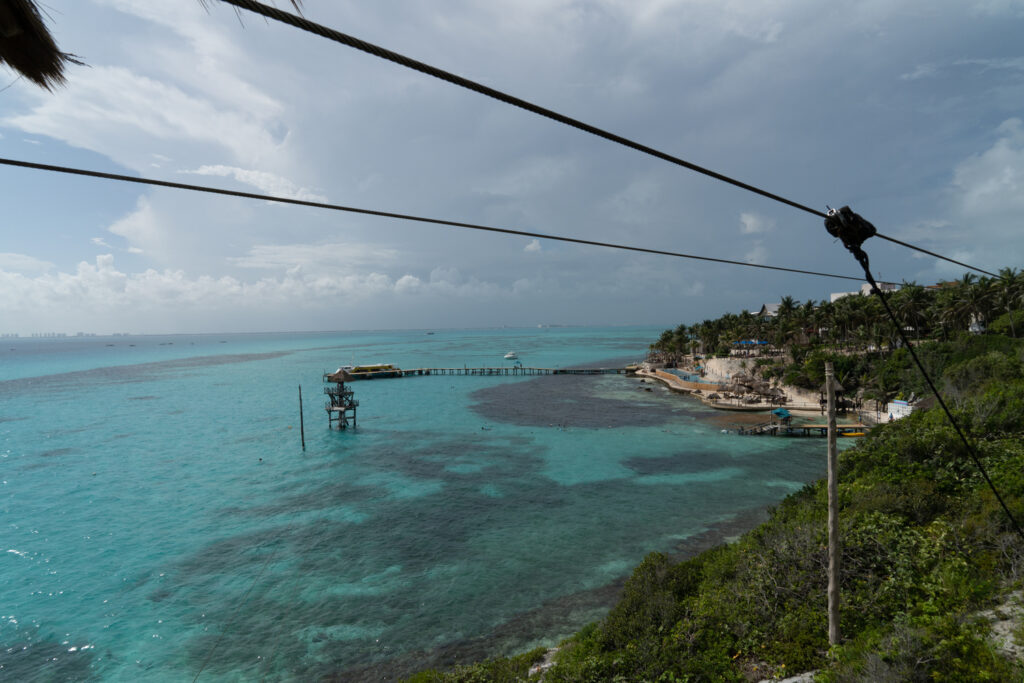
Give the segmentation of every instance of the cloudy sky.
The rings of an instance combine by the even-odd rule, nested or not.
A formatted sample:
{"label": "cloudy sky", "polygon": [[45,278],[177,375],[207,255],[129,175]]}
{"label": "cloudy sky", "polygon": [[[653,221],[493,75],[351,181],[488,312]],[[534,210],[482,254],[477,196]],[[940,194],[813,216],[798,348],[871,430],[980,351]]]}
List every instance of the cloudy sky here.
{"label": "cloudy sky", "polygon": [[[697,0],[304,0],[305,17],[816,207],[850,205],[883,232],[991,270],[1022,265],[1024,254],[1024,3],[1016,0],[865,2]],[[67,86],[51,94],[1,68],[0,156],[747,261],[855,275],[853,259],[825,233],[820,219],[281,24],[198,0],[45,0],[58,45],[88,64],[69,68]],[[0,331],[174,332],[531,326],[541,323],[673,325],[751,308],[788,294],[802,300],[856,288],[855,283],[505,236],[0,167]],[[881,278],[929,283],[963,271],[875,239],[865,245]]]}

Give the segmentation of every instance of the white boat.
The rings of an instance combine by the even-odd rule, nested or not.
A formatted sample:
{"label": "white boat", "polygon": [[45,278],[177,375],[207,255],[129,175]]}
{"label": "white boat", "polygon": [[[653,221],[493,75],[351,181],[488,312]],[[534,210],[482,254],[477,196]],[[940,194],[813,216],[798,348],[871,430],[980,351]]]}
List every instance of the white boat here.
{"label": "white boat", "polygon": [[518,358],[518,354],[514,351],[510,351],[504,355],[504,359],[511,360],[519,359]]}

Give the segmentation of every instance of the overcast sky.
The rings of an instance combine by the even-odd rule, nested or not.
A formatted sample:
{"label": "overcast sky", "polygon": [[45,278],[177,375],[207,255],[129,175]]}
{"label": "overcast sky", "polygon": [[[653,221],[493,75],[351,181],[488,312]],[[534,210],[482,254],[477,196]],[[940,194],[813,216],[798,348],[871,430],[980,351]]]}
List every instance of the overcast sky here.
{"label": "overcast sky", "polygon": [[[304,0],[305,17],[821,209],[848,204],[884,232],[990,270],[1021,266],[1024,253],[1024,3],[1016,0],[868,2],[681,0]],[[211,1],[207,10],[196,0],[45,0],[58,45],[88,63],[68,69],[68,86],[47,93],[0,66],[0,107],[0,151],[7,157],[783,266],[857,275],[857,265],[814,217],[357,51]],[[787,294],[803,300],[858,288],[855,283],[505,236],[0,167],[0,332],[157,332],[316,330],[563,324],[678,324],[757,307]],[[931,283],[963,272],[878,239],[865,244],[876,272],[884,279]]]}

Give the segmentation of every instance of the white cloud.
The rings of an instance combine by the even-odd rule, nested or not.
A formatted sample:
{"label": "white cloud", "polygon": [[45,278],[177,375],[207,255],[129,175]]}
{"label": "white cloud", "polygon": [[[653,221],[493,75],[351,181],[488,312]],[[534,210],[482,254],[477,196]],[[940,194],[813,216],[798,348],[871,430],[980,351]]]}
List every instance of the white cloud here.
{"label": "white cloud", "polygon": [[980,58],[962,59],[958,60],[953,63],[957,65],[978,66],[982,67],[982,71],[999,70],[1006,70],[1017,71],[1024,70],[1024,58],[1019,57],[1013,58],[985,59]]}
{"label": "white cloud", "polygon": [[[220,29],[209,12],[196,3],[180,5],[139,0],[99,0],[100,3],[170,30],[187,41],[187,46],[174,45],[167,42],[147,46],[153,53],[153,62],[175,79],[224,103],[234,103],[239,108],[265,118],[277,116],[284,108],[280,102],[235,75],[234,71],[252,66],[251,60],[237,47],[230,34]],[[172,66],[188,62],[188,69],[179,69]]]}
{"label": "white cloud", "polygon": [[433,271],[429,283],[407,273],[396,279],[379,271],[319,273],[295,272],[248,281],[228,276],[190,276],[180,269],[152,269],[131,273],[117,269],[113,254],[98,255],[93,262],[81,261],[73,272],[52,272],[53,265],[19,254],[0,254],[0,313],[9,321],[39,314],[60,316],[76,325],[88,322],[92,314],[122,321],[119,326],[124,327],[123,311],[132,311],[132,320],[151,319],[173,321],[200,311],[230,317],[292,313],[303,310],[315,314],[335,310],[340,304],[349,307],[362,303],[377,309],[396,296],[431,295],[442,299],[453,296],[481,301],[506,299],[521,287],[506,288],[471,277],[466,279],[455,269],[438,268]]}
{"label": "white cloud", "polygon": [[[113,254],[96,256],[95,263],[81,262],[73,273],[44,273],[31,277],[10,270],[19,265],[19,259],[0,259],[0,311],[32,311],[43,309],[73,311],[92,310],[107,311],[124,309],[146,311],[159,307],[186,307],[198,305],[211,310],[227,310],[241,307],[252,310],[269,305],[282,305],[304,307],[330,307],[331,297],[344,296],[359,298],[390,291],[408,291],[414,286],[408,276],[399,279],[401,286],[384,273],[298,276],[289,275],[246,282],[233,277],[187,276],[183,271],[171,269],[126,273],[116,269]],[[32,265],[30,257],[22,257],[23,265]]]}
{"label": "white cloud", "polygon": [[145,252],[142,249],[134,246],[130,246],[122,248],[120,247],[116,247],[110,244],[101,237],[93,237],[90,241],[96,245],[107,249],[123,251],[128,253],[137,254],[141,254]]}
{"label": "white cloud", "polygon": [[917,80],[934,76],[936,73],[936,67],[931,64],[920,64],[922,65],[917,65],[913,71],[901,74],[899,78],[902,80],[909,81]]}
{"label": "white cloud", "polygon": [[[1016,117],[1005,121],[995,129],[996,140],[988,149],[964,159],[954,169],[952,181],[948,189],[952,226],[945,231],[946,238],[939,241],[937,251],[967,263],[989,269],[1018,265],[1024,258],[1024,245],[1020,238],[1021,217],[1024,213],[1024,122]],[[964,268],[957,266],[937,265],[937,273],[944,276],[962,274]]]}
{"label": "white cloud", "polygon": [[1020,212],[1024,209],[1024,124],[1020,119],[1012,118],[1002,123],[995,131],[1001,136],[990,148],[981,154],[970,157],[956,167],[952,184],[960,210],[967,216],[978,218],[1015,212],[1019,221]]}
{"label": "white cloud", "polygon": [[23,273],[44,272],[53,268],[54,264],[27,255],[14,253],[0,253],[0,270],[14,271]]}
{"label": "white cloud", "polygon": [[524,251],[530,253],[536,253],[541,251],[542,247],[538,239],[533,239],[524,247]]}
{"label": "white cloud", "polygon": [[366,244],[337,242],[318,244],[257,245],[250,248],[245,256],[227,258],[230,264],[244,268],[275,270],[283,270],[290,273],[307,272],[341,271],[348,272],[356,268],[379,267],[392,263],[396,260],[397,254],[393,249],[381,248]]}
{"label": "white cloud", "polygon": [[426,289],[432,294],[443,296],[456,296],[461,298],[478,299],[487,299],[500,297],[509,294],[507,290],[494,283],[483,281],[474,276],[466,277],[456,267],[437,267],[431,271]]}
{"label": "white cloud", "polygon": [[153,254],[163,253],[167,245],[166,233],[161,224],[161,219],[154,210],[149,198],[145,196],[140,196],[137,201],[135,211],[118,220],[107,229],[111,233],[125,238],[129,243],[129,251],[136,253],[147,252]]}
{"label": "white cloud", "polygon": [[1020,0],[975,0],[971,6],[974,13],[983,15],[996,16],[1004,16],[1008,15],[1018,17],[1024,16],[1024,3]]}
{"label": "white cloud", "polygon": [[610,196],[604,204],[612,215],[617,219],[625,223],[634,224],[643,224],[648,220],[652,205],[658,200],[661,193],[661,183],[653,177],[641,177],[632,179],[623,189]]}
{"label": "white cloud", "polygon": [[767,248],[760,242],[756,242],[744,255],[744,260],[750,263],[759,263],[763,264],[767,260],[768,254]]}
{"label": "white cloud", "polygon": [[324,203],[328,201],[326,197],[316,194],[305,188],[299,187],[286,178],[268,172],[244,169],[225,165],[204,165],[194,171],[181,171],[190,174],[209,176],[232,177],[241,182],[254,187],[269,195],[286,198]]}
{"label": "white cloud", "polygon": [[395,284],[395,291],[399,293],[415,293],[421,290],[423,283],[419,278],[407,274],[398,279]]}
{"label": "white cloud", "polygon": [[770,231],[774,228],[775,224],[774,220],[769,219],[754,213],[748,212],[744,212],[740,214],[741,233],[745,235],[766,233]]}
{"label": "white cloud", "polygon": [[463,279],[459,269],[452,267],[448,268],[442,267],[437,267],[430,272],[429,281],[433,284],[440,284],[457,285]]}
{"label": "white cloud", "polygon": [[605,0],[602,4],[616,11],[631,27],[636,34],[676,34],[688,26],[696,28],[697,35],[712,35],[716,38],[730,34],[762,43],[776,43],[786,24],[772,15],[782,14],[766,2],[764,11],[759,11],[759,6],[736,0],[718,1],[688,0]]}
{"label": "white cloud", "polygon": [[131,168],[142,170],[150,166],[155,144],[169,153],[181,142],[226,149],[237,159],[248,165],[273,157],[279,145],[271,131],[274,121],[251,110],[244,110],[227,101],[218,102],[190,95],[177,86],[139,75],[126,68],[96,65],[88,69],[78,69],[65,87],[53,93],[37,89],[25,91],[35,104],[31,112],[5,117],[0,123],[31,133],[59,139],[71,145],[97,151]]}
{"label": "white cloud", "polygon": [[477,191],[483,194],[507,197],[518,197],[544,191],[549,191],[572,175],[576,170],[576,162],[569,159],[550,157],[538,157],[524,160],[515,168],[486,181],[477,187]]}

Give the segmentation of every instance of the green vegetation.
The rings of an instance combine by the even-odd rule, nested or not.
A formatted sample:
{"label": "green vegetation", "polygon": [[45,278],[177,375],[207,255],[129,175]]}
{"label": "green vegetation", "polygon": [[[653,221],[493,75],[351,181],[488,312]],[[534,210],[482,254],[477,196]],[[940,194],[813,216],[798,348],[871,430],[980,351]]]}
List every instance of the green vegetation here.
{"label": "green vegetation", "polygon": [[[1000,656],[987,640],[987,625],[974,615],[1024,579],[1024,546],[940,411],[930,410],[875,428],[862,444],[840,455],[841,623],[844,643],[830,652],[827,640],[826,591],[826,494],[824,482],[809,485],[772,510],[768,521],[730,545],[718,547],[680,563],[653,552],[633,571],[620,600],[603,621],[590,625],[565,642],[545,680],[552,682],[615,681],[749,681],[817,668],[821,681],[986,681],[1024,680],[1024,670]],[[941,382],[952,390],[955,416],[969,430],[987,470],[1018,520],[1024,515],[1024,342],[1000,336],[964,337],[931,345],[926,356]],[[537,651],[513,660],[496,660],[446,673],[428,672],[418,681],[526,680],[530,663],[539,659]],[[905,369],[896,354],[886,362],[897,375]]]}
{"label": "green vegetation", "polygon": [[[886,403],[902,389],[906,397],[913,391],[922,396],[926,389],[913,373],[905,356],[896,357],[890,372],[878,372],[878,365],[900,346],[898,335],[876,296],[846,296],[834,302],[799,302],[786,295],[774,317],[761,317],[747,311],[689,325],[683,324],[662,333],[650,348],[652,355],[674,364],[690,353],[725,356],[738,340],[767,340],[780,355],[758,359],[754,366],[764,379],[775,379],[800,388],[815,389],[823,384],[823,360],[834,362],[837,378],[850,395],[858,390],[863,397]],[[1001,278],[976,278],[972,275],[929,288],[906,282],[898,291],[887,293],[888,301],[905,332],[926,351],[932,342],[950,341],[971,327],[1007,337],[1024,337],[1024,274],[1008,268],[1000,272]]]}
{"label": "green vegetation", "polygon": [[406,683],[444,683],[450,681],[457,681],[461,683],[511,683],[528,680],[529,669],[544,658],[546,652],[545,648],[538,648],[529,652],[506,658],[495,658],[476,664],[459,666],[450,672],[439,672],[435,670],[423,671],[408,679]]}
{"label": "green vegetation", "polygon": [[[817,681],[1024,681],[1024,666],[1001,655],[990,642],[988,624],[977,614],[1024,584],[1024,544],[943,414],[934,408],[876,428],[858,445],[841,454],[839,462],[842,645],[829,648],[826,616],[827,504],[824,481],[809,485],[770,511],[769,520],[732,543],[679,562],[659,553],[650,553],[628,579],[619,602],[602,621],[589,625],[563,643],[544,679],[550,683],[613,681],[758,681],[817,669]],[[965,292],[981,285],[967,278],[947,288],[904,295],[915,302],[915,336],[929,339],[917,350],[1017,521],[1024,522],[1024,374],[1024,321],[1015,310],[969,308],[955,321],[938,304],[961,299],[976,307],[980,297]],[[822,360],[830,359],[857,384],[887,397],[928,393],[905,348],[862,331],[862,323],[836,338],[788,342],[786,363],[763,357],[749,364],[761,373],[778,372],[803,384],[820,385]],[[427,672],[417,681],[529,680],[529,666],[541,658],[538,650],[512,659],[499,659],[445,673]],[[676,338],[691,344],[709,329],[709,324],[665,332],[658,343],[664,354]],[[965,332],[970,318],[992,322],[986,335]],[[847,306],[869,308],[871,299],[850,296]],[[766,335],[730,330],[719,334],[740,339]],[[995,283],[987,282],[989,301],[1002,302]],[[717,349],[719,337],[705,336],[702,341]]]}

